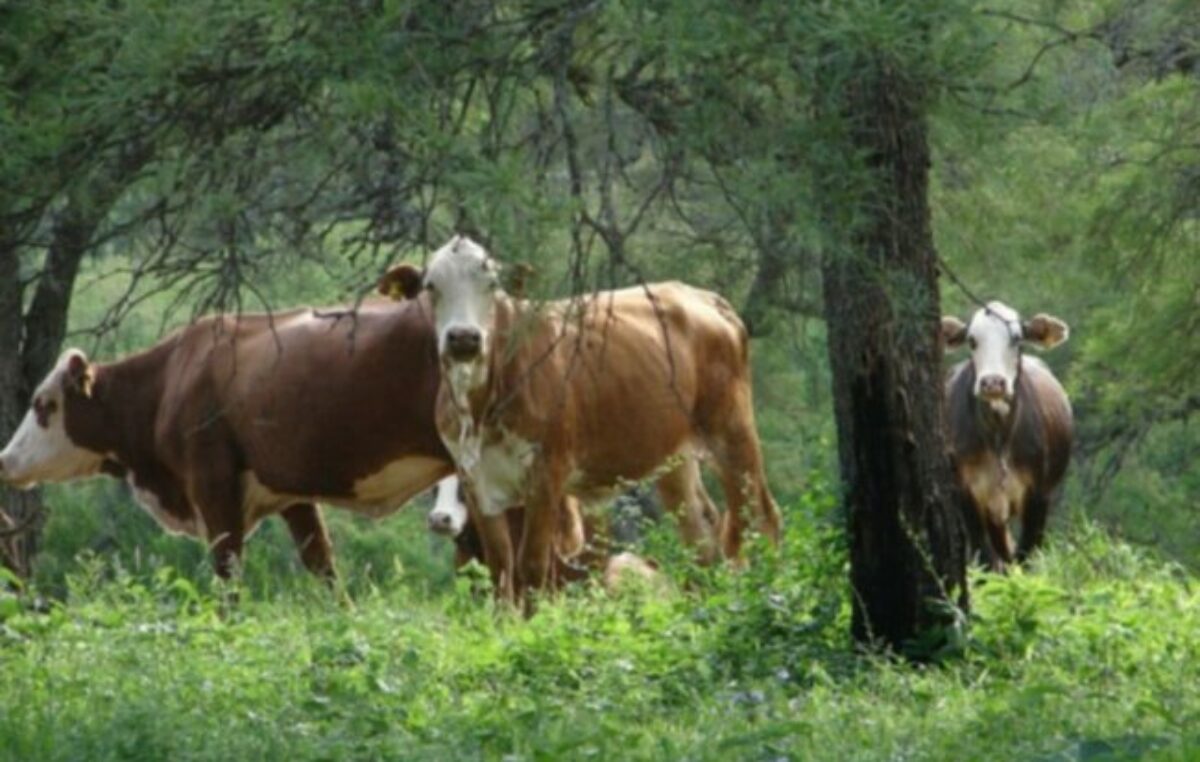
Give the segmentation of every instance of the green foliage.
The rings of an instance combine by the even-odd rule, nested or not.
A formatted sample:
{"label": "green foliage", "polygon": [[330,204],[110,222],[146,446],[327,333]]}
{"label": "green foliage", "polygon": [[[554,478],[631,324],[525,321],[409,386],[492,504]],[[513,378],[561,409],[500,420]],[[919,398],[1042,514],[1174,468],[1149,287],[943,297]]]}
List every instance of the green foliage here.
{"label": "green foliage", "polygon": [[830,496],[818,489],[790,506],[787,538],[778,555],[755,546],[755,563],[741,573],[720,568],[697,576],[689,563],[662,554],[674,592],[635,591],[615,598],[586,586],[544,603],[529,622],[481,604],[466,585],[432,596],[398,579],[360,592],[350,609],[314,589],[244,590],[236,606],[161,565],[137,576],[95,560],[71,573],[67,600],[42,611],[0,609],[0,759],[328,759],[335,758],[906,759],[1190,757],[1200,742],[1195,730],[1200,719],[1200,603],[1196,578],[1086,524],[1061,539],[1030,571],[976,578],[976,613],[961,657],[923,668],[852,652],[848,641],[845,555],[834,528],[824,523]]}

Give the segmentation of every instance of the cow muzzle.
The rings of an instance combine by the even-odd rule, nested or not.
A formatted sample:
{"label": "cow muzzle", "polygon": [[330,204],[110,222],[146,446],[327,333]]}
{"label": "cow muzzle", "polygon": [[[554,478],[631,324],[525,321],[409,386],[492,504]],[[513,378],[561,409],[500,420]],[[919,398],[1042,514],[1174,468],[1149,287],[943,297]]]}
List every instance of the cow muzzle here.
{"label": "cow muzzle", "polygon": [[457,362],[469,362],[478,358],[482,351],[482,333],[477,328],[452,328],[447,331],[445,351],[450,360]]}
{"label": "cow muzzle", "polygon": [[1009,397],[1007,380],[1003,376],[996,374],[991,374],[980,378],[979,385],[979,396],[985,400],[990,401],[1006,400]]}
{"label": "cow muzzle", "polygon": [[454,518],[450,513],[435,511],[428,514],[427,519],[428,529],[432,532],[439,535],[452,538],[459,533],[454,526]]}

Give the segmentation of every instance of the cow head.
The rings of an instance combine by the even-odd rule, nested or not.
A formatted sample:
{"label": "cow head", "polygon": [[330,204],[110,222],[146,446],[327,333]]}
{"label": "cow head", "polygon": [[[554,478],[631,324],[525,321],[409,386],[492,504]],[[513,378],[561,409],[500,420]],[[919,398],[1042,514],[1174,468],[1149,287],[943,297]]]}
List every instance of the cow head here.
{"label": "cow head", "polygon": [[94,474],[100,469],[105,456],[80,446],[73,441],[67,430],[67,417],[80,414],[80,410],[91,402],[93,369],[83,352],[73,349],[64,353],[33,395],[30,407],[12,438],[0,454],[0,479],[13,486],[27,488],[42,482],[64,481]]}
{"label": "cow head", "polygon": [[435,503],[427,517],[429,531],[451,538],[457,537],[463,530],[467,522],[468,514],[464,501],[461,484],[457,476],[449,476],[439,482],[435,487]]}
{"label": "cow head", "polygon": [[943,340],[948,350],[967,345],[975,372],[974,395],[1000,413],[1006,413],[1010,408],[1020,370],[1022,345],[1029,344],[1046,350],[1065,342],[1070,334],[1067,324],[1057,318],[1044,314],[1039,314],[1023,322],[1017,312],[1001,302],[993,301],[975,312],[968,326],[954,316],[943,317],[941,327]]}
{"label": "cow head", "polygon": [[428,292],[434,312],[439,356],[445,366],[485,366],[493,323],[496,299],[502,292],[499,282],[499,266],[483,248],[467,237],[459,235],[453,238],[433,255],[424,273],[410,264],[401,264],[388,271],[379,282],[379,291],[395,299],[414,298],[423,290]]}

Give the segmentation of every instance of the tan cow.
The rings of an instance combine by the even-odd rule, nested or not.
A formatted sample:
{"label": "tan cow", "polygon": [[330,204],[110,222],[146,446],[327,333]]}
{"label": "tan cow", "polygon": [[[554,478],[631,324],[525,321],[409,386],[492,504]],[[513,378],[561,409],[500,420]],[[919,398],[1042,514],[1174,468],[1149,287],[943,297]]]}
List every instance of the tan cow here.
{"label": "tan cow", "polygon": [[[721,548],[729,558],[739,555],[746,503],[754,507],[766,535],[778,540],[781,520],[766,483],[752,405],[747,331],[728,303],[718,295],[674,282],[600,293],[574,299],[540,304],[512,298],[499,287],[497,263],[475,242],[458,235],[434,254],[425,272],[406,264],[393,267],[380,282],[380,291],[398,298],[416,298],[424,289],[433,308],[443,380],[438,399],[437,424],[443,440],[469,484],[468,504],[480,513],[486,557],[501,596],[547,585],[557,510],[566,494],[590,504],[605,499],[627,481],[656,476],[664,504],[679,516],[682,534],[704,556],[711,556],[710,506],[694,459],[709,453],[720,474],[728,506],[720,531]],[[516,558],[503,513],[506,507],[524,504],[526,512]]]}

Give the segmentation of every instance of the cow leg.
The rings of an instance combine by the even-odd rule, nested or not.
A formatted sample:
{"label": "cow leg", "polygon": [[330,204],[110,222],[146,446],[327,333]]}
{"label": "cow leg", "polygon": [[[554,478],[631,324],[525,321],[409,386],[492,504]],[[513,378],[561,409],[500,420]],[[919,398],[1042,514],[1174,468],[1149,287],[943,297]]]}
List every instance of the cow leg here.
{"label": "cow leg", "polygon": [[480,534],[484,551],[485,562],[491,574],[496,598],[510,604],[514,602],[516,588],[514,554],[512,539],[507,521],[504,516],[481,516],[479,526]]}
{"label": "cow leg", "polygon": [[556,531],[559,525],[559,512],[563,506],[562,480],[558,467],[545,463],[534,465],[529,494],[525,507],[525,518],[518,556],[520,589],[524,595],[530,590],[543,590],[547,588],[550,576]]}
{"label": "cow leg", "polygon": [[744,519],[743,510],[748,502],[756,511],[761,530],[777,545],[781,538],[781,516],[767,487],[759,443],[754,428],[752,411],[746,409],[739,415],[735,415],[711,450],[717,462],[727,503],[727,508],[721,530],[721,542],[725,557],[735,559],[740,553]]}
{"label": "cow leg", "polygon": [[297,503],[283,510],[281,514],[287,524],[304,566],[315,575],[333,585],[337,577],[334,565],[331,543],[319,508],[311,503]]}
{"label": "cow leg", "polygon": [[960,490],[958,501],[967,535],[970,554],[979,563],[986,562],[990,568],[993,563],[993,555],[985,529],[985,523],[983,513],[966,490]]}
{"label": "cow leg", "polygon": [[471,481],[463,484],[463,496],[468,512],[468,527],[473,526],[478,535],[478,542],[482,552],[482,560],[489,570],[495,597],[502,602],[511,603],[515,600],[514,565],[513,543],[505,512],[491,517],[484,514],[481,509],[475,486]]}
{"label": "cow leg", "polygon": [[244,534],[240,529],[230,529],[210,534],[210,552],[212,556],[214,571],[219,578],[227,580],[240,573]]}
{"label": "cow leg", "polygon": [[[685,543],[696,550],[702,563],[711,563],[715,557],[714,526],[720,519],[701,482],[698,462],[692,457],[687,457],[681,464],[658,479],[657,486],[663,506],[675,516],[681,538]],[[713,518],[709,518],[710,511]]]}
{"label": "cow leg", "polygon": [[1030,554],[1040,546],[1043,541],[1049,506],[1049,502],[1043,494],[1033,489],[1027,496],[1022,516],[1020,540],[1016,556],[1018,561],[1022,563],[1028,558]]}
{"label": "cow leg", "polygon": [[1008,565],[1012,564],[1014,559],[1013,554],[1012,539],[1006,522],[993,515],[987,515],[986,520],[986,526],[990,540],[991,552],[990,564],[992,571],[999,573],[1005,573]]}
{"label": "cow leg", "polygon": [[561,508],[558,512],[558,520],[554,545],[555,554],[565,560],[573,559],[581,554],[585,549],[587,541],[581,504],[573,498],[567,497],[562,501]]}
{"label": "cow leg", "polygon": [[992,551],[991,566],[993,571],[1003,573],[1014,560],[1014,545],[1008,526],[1009,519],[1011,515],[1011,507],[1008,497],[1000,493],[991,495],[982,519],[986,525]]}
{"label": "cow leg", "polygon": [[203,518],[215,573],[223,579],[228,579],[239,571],[246,528],[242,484],[232,450],[217,428],[204,430],[204,436],[197,436],[189,441],[191,447],[187,459],[192,475],[187,491],[190,500]]}

